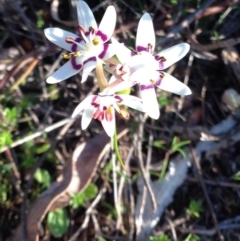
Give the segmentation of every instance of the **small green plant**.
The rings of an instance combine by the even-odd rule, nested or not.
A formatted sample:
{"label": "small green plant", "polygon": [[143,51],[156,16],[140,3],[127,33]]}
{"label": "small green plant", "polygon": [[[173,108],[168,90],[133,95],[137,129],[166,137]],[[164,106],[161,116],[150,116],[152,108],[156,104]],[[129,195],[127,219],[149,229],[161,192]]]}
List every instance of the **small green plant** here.
{"label": "small green plant", "polygon": [[84,206],[86,202],[94,198],[95,198],[96,195],[98,191],[98,189],[95,185],[91,183],[85,190],[84,192],[80,192],[76,194],[71,194],[71,196],[70,205],[71,205],[73,209],[75,209],[81,206]]}
{"label": "small green plant", "polygon": [[42,188],[46,188],[50,185],[51,181],[51,177],[48,171],[43,169],[40,169],[38,168],[35,173],[34,177],[36,181],[42,185]]}
{"label": "small green plant", "polygon": [[169,150],[164,146],[165,142],[160,140],[156,141],[153,142],[153,146],[159,148],[164,149],[162,150],[167,150],[165,156],[164,160],[163,161],[163,166],[161,172],[159,176],[160,179],[163,179],[165,175],[167,168],[170,156],[171,155],[175,153],[175,152],[179,152],[184,158],[186,158],[186,154],[182,148],[184,146],[190,144],[190,141],[188,140],[180,141],[178,137],[176,136],[175,135],[170,146]]}
{"label": "small green plant", "polygon": [[201,238],[197,235],[193,234],[189,234],[184,240],[185,241],[199,241],[200,239]]}
{"label": "small green plant", "polygon": [[202,212],[202,205],[201,201],[195,200],[191,200],[190,204],[187,210],[187,212],[189,216],[199,218],[200,216],[200,212]]}
{"label": "small green plant", "polygon": [[240,171],[238,171],[238,172],[234,174],[231,178],[231,179],[236,181],[240,181]]}
{"label": "small green plant", "polygon": [[148,241],[171,241],[167,235],[163,234],[161,235],[156,237],[152,236],[151,235],[148,239]]}
{"label": "small green plant", "polygon": [[162,93],[158,98],[158,103],[161,108],[166,107],[164,106],[170,105],[174,102],[173,101],[171,98],[170,99],[166,93]]}
{"label": "small green plant", "polygon": [[70,222],[70,220],[67,213],[65,209],[60,208],[53,211],[51,211],[48,213],[47,222],[49,229],[51,233],[54,237],[61,237],[65,234],[68,229]]}

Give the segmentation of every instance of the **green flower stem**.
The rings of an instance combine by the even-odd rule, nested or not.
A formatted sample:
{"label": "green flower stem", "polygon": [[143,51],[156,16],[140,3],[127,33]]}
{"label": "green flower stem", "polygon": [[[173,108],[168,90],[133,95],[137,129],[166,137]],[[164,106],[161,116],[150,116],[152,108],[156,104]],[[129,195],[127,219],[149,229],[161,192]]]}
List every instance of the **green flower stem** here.
{"label": "green flower stem", "polygon": [[165,155],[165,157],[163,162],[162,169],[160,175],[160,179],[163,179],[165,176],[168,165],[170,153],[168,151]]}
{"label": "green flower stem", "polygon": [[125,169],[125,167],[123,161],[119,152],[118,145],[117,136],[117,132],[115,128],[114,137],[113,135],[114,148],[115,152],[119,162],[120,162],[120,163],[122,167],[124,171]]}

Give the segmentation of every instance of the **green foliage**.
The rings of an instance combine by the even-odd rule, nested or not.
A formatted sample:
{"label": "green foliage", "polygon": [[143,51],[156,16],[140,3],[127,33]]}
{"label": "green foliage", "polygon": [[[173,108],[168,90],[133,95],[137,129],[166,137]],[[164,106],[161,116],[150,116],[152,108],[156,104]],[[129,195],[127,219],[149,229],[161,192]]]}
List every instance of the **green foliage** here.
{"label": "green foliage", "polygon": [[61,237],[67,232],[70,222],[68,215],[66,211],[67,210],[60,208],[62,209],[57,209],[48,213],[47,222],[49,229],[51,233],[54,237]]}
{"label": "green foliage", "polygon": [[48,171],[43,169],[38,168],[35,173],[34,177],[37,182],[43,185],[41,186],[44,188],[45,188],[49,186],[51,182],[51,177]]}
{"label": "green foliage", "polygon": [[117,92],[117,94],[121,94],[130,95],[131,91],[131,88],[127,88],[127,89]]}
{"label": "green foliage", "polygon": [[105,241],[107,240],[102,237],[98,237],[98,241]]}
{"label": "green foliage", "polygon": [[169,96],[165,93],[162,93],[158,98],[158,103],[161,108],[166,107],[164,106],[171,105],[173,103],[173,99],[168,97]]}
{"label": "green foliage", "polygon": [[3,130],[1,133],[0,138],[0,148],[2,148],[6,146],[8,146],[12,144],[12,136],[11,132],[7,130]]}
{"label": "green foliage", "polygon": [[5,118],[7,120],[2,122],[2,127],[6,127],[5,128],[9,126],[9,124],[14,127],[16,127],[17,123],[17,119],[18,115],[17,109],[16,107],[10,108],[6,107],[5,109],[4,107],[3,114]]}
{"label": "green foliage", "polygon": [[44,22],[43,15],[43,11],[41,10],[37,12],[37,26],[40,30],[41,29],[43,28],[45,23]]}
{"label": "green foliage", "polygon": [[[109,213],[107,217],[109,218],[107,219],[113,220],[111,219],[116,219],[118,215],[117,210],[117,209],[110,204],[106,202],[104,202],[104,206],[109,210],[108,213]],[[119,208],[120,213],[124,213],[126,209],[125,208],[122,204],[121,204]]]}
{"label": "green foliage", "polygon": [[80,192],[76,194],[72,194],[71,197],[70,204],[73,208],[74,209],[78,208],[80,206],[84,206],[85,203],[90,200],[94,198],[97,194],[98,190],[97,186],[91,183],[85,190],[84,192]]}
{"label": "green foliage", "polygon": [[180,141],[178,137],[175,136],[172,141],[171,147],[170,150],[171,153],[178,152],[181,154],[182,154],[183,157],[186,158],[186,155],[182,148],[184,146],[190,144],[190,141],[188,140]]}
{"label": "green foliage", "polygon": [[200,237],[194,234],[190,234],[183,240],[186,241],[199,241],[200,239]]}
{"label": "green foliage", "polygon": [[159,140],[155,140],[157,141],[153,141],[153,145],[152,143],[153,147],[159,148],[165,150],[166,150],[166,147],[163,146],[167,143],[165,141]]}
{"label": "green foliage", "polygon": [[231,178],[231,179],[236,181],[240,181],[240,171],[238,171],[238,172],[234,174]]}
{"label": "green foliage", "polygon": [[187,210],[187,213],[191,216],[198,218],[199,218],[200,214],[201,211],[202,213],[202,205],[201,201],[193,200],[191,200],[189,207]]}
{"label": "green foliage", "polygon": [[167,235],[163,234],[164,235],[156,236],[158,237],[150,236],[148,239],[148,241],[171,241]]}

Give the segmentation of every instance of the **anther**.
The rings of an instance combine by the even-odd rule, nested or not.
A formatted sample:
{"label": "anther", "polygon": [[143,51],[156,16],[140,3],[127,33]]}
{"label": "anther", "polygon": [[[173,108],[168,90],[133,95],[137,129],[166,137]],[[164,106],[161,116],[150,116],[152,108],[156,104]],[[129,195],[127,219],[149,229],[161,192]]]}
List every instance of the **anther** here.
{"label": "anther", "polygon": [[80,57],[82,55],[80,51],[74,53],[74,57]]}
{"label": "anther", "polygon": [[70,44],[74,43],[75,42],[75,38],[74,38],[71,36],[67,36],[65,39],[66,42]]}
{"label": "anther", "polygon": [[86,32],[85,29],[82,25],[78,25],[80,26],[77,26],[77,31],[81,34]]}
{"label": "anther", "polygon": [[92,41],[93,45],[98,45],[99,43],[99,38],[95,37]]}
{"label": "anther", "polygon": [[128,120],[130,116],[129,112],[125,109],[124,108],[120,108],[120,113],[123,118],[127,120]]}
{"label": "anther", "polygon": [[63,55],[62,53],[62,58],[65,59],[69,60],[70,58],[71,60],[72,56],[73,55],[69,54],[64,53]]}

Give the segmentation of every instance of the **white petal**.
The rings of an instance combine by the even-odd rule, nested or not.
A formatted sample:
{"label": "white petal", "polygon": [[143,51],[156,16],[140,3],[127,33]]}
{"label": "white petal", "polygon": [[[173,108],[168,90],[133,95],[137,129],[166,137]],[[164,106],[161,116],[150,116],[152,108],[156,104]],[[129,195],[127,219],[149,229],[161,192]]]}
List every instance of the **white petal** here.
{"label": "white petal", "polygon": [[94,108],[86,108],[88,109],[84,109],[82,116],[81,124],[82,130],[85,130],[89,125],[92,119],[94,112]]}
{"label": "white petal", "polygon": [[[110,82],[111,80],[111,84],[109,81],[109,85],[106,87],[106,91],[107,89],[110,93],[114,93],[130,88],[136,84],[137,84],[137,82],[133,82],[126,80],[127,81],[123,80],[121,81],[120,79],[118,80],[117,81],[116,80],[114,76],[112,78],[111,76]],[[115,83],[114,84],[114,79],[116,82]]]}
{"label": "white petal", "polygon": [[72,64],[70,60],[53,73],[53,74],[46,79],[46,82],[50,84],[53,84],[58,83],[78,73],[79,73],[80,70],[74,69]]}
{"label": "white petal", "polygon": [[132,51],[126,47],[123,43],[119,43],[116,39],[112,37],[111,40],[116,49],[116,53],[117,57],[121,64],[125,64],[131,57],[132,55]]}
{"label": "white petal", "polygon": [[154,52],[155,44],[155,34],[153,25],[151,17],[148,13],[145,13],[141,18],[138,25],[136,40],[136,49],[138,52],[142,52],[140,50],[143,48],[148,48],[149,43],[152,47],[152,53]]}
{"label": "white petal", "polygon": [[113,113],[113,119],[112,121],[108,121],[104,118],[101,122],[104,129],[109,137],[113,137],[115,130],[115,113]]}
{"label": "white petal", "polygon": [[190,95],[191,93],[191,92],[190,88],[178,80],[174,77],[164,72],[163,71],[164,76],[161,80],[159,85],[156,81],[156,86],[163,90],[171,92],[175,94],[182,95]]}
{"label": "white petal", "polygon": [[86,60],[86,63],[85,61],[83,67],[82,78],[81,83],[85,82],[88,76],[95,67],[96,69],[97,61],[92,58],[93,59],[88,60],[90,61]]}
{"label": "white petal", "polygon": [[79,114],[85,109],[90,109],[91,107],[91,102],[94,96],[90,96],[86,98],[85,98],[75,109],[71,117],[73,118],[77,116]]}
{"label": "white petal", "polygon": [[144,112],[146,111],[143,104],[141,99],[137,97],[130,95],[117,95],[119,96],[124,100],[119,103],[122,104],[134,109],[138,110],[139,111]]}
{"label": "white petal", "polygon": [[109,40],[112,36],[115,28],[116,22],[116,11],[114,7],[113,6],[109,6],[106,10],[104,15],[99,26],[97,33],[97,35],[101,37],[102,42],[105,42]]}
{"label": "white petal", "polygon": [[156,56],[163,57],[167,60],[163,62],[163,68],[160,69],[165,69],[172,65],[181,59],[189,52],[190,46],[189,44],[185,43],[180,43],[180,44],[173,46],[164,50],[157,54],[158,55]]}
{"label": "white petal", "polygon": [[96,30],[97,30],[97,24],[95,20],[94,16],[91,10],[87,4],[83,1],[79,1],[77,6],[78,18],[79,25],[82,25],[85,29],[87,32],[89,29],[89,27],[91,27]]}
{"label": "white petal", "polygon": [[146,110],[146,112],[150,117],[154,119],[158,119],[160,115],[160,113],[159,108],[155,91],[154,86],[152,87],[154,88],[147,88],[143,90],[140,84],[141,95],[145,110]]}
{"label": "white petal", "polygon": [[74,38],[78,38],[78,36],[70,32],[62,30],[63,29],[57,28],[46,28],[48,29],[44,29],[44,33],[48,40],[55,44],[56,45],[68,51],[72,52],[71,50],[72,44],[70,44],[65,41],[66,37],[70,36]]}
{"label": "white petal", "polygon": [[102,45],[103,50],[102,51],[99,55],[99,58],[103,60],[106,60],[110,58],[114,55],[115,55],[117,50],[115,45],[111,44],[106,44]]}

